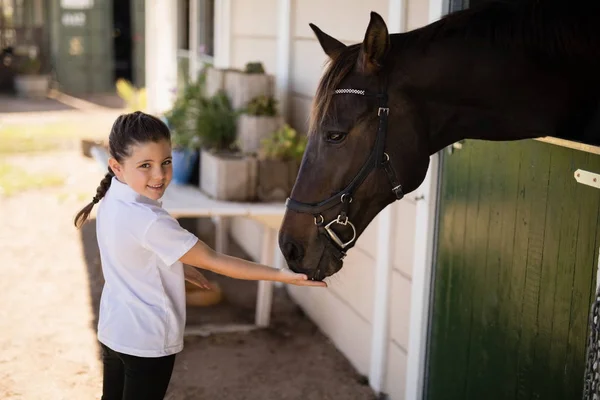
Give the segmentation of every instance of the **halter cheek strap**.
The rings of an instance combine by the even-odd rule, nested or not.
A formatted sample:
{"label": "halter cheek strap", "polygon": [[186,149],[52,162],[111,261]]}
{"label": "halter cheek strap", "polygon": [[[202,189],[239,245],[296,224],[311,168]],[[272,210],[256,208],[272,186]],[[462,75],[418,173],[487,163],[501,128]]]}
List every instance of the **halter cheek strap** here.
{"label": "halter cheek strap", "polygon": [[[385,151],[385,146],[389,112],[386,93],[372,93],[357,89],[336,89],[334,94],[341,94],[358,95],[368,97],[375,97],[379,99],[379,107],[377,112],[379,120],[377,134],[374,147],[369,156],[353,180],[339,193],[318,203],[304,203],[288,198],[286,202],[286,207],[291,210],[302,213],[312,214],[320,234],[324,235],[333,244],[337,251],[333,253],[340,259],[345,258],[346,250],[356,241],[356,230],[353,224],[348,219],[348,207],[352,201],[352,197],[356,190],[373,170],[381,168],[385,171],[392,187],[392,191],[398,200],[403,198],[404,194],[396,173],[391,163],[389,155]],[[333,229],[334,225],[350,226],[353,234],[352,238],[344,243]],[[340,210],[337,217],[330,222],[326,223],[321,213],[341,204]]]}

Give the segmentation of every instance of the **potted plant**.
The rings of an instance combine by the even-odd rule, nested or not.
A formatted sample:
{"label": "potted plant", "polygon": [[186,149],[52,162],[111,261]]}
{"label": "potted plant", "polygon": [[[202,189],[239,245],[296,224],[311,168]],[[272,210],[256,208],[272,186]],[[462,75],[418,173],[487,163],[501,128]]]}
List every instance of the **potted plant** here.
{"label": "potted plant", "polygon": [[41,73],[42,68],[41,61],[37,55],[25,57],[17,66],[15,78],[15,88],[19,97],[45,97],[47,94],[49,86],[49,76]]}
{"label": "potted plant", "polygon": [[256,165],[257,171],[256,182],[257,180],[256,198],[260,201],[284,201],[290,194],[296,179],[300,165],[307,143],[307,136],[298,134],[289,124],[285,124],[268,138],[263,140]]}
{"label": "potted plant", "polygon": [[177,184],[189,184],[193,174],[199,165],[198,159],[199,155],[200,139],[196,131],[196,127],[195,120],[198,110],[203,100],[201,95],[202,87],[202,83],[200,81],[187,86],[181,96],[177,98],[173,107],[170,111],[165,114],[164,118],[171,131],[171,136],[173,164],[173,182]]}
{"label": "potted plant", "polygon": [[274,93],[274,77],[265,73],[262,63],[258,62],[251,62],[246,64],[244,71],[236,70],[227,70],[224,75],[223,83],[223,87],[230,99],[233,109],[240,110],[254,98],[261,95],[272,96]]}
{"label": "potted plant", "polygon": [[240,150],[246,154],[253,154],[257,153],[261,145],[261,141],[279,129],[283,124],[283,118],[277,113],[277,101],[271,96],[262,95],[254,98],[250,101],[240,115],[237,126],[237,143]]}
{"label": "potted plant", "polygon": [[254,195],[254,190],[256,186],[255,177],[255,169],[252,164],[253,160],[246,157],[235,148],[237,113],[232,107],[228,97],[223,91],[219,92],[210,98],[204,98],[198,108],[196,120],[196,130],[201,140],[200,185],[201,189],[210,196],[218,200],[245,201],[251,199]]}

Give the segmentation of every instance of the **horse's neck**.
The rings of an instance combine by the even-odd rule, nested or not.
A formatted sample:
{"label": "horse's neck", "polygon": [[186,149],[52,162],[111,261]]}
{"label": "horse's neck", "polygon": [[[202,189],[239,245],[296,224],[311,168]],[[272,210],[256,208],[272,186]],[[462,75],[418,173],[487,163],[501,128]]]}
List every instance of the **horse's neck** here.
{"label": "horse's neck", "polygon": [[469,48],[458,41],[431,46],[427,53],[416,51],[407,53],[398,64],[398,82],[402,82],[403,89],[399,85],[398,89],[407,91],[423,113],[420,117],[426,120],[430,137],[430,150],[431,154],[457,141],[464,139],[478,139],[499,141],[516,140],[545,136],[558,136],[563,129],[579,124],[584,117],[578,114],[577,110],[589,103],[590,91],[580,84],[586,79],[580,79],[574,71],[553,69],[542,63],[535,65],[512,54],[486,49]]}

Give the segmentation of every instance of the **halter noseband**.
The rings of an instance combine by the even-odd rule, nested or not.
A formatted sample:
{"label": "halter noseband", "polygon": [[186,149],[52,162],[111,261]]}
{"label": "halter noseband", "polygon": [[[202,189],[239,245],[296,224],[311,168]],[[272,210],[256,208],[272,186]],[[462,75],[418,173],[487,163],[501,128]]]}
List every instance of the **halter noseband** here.
{"label": "halter noseband", "polygon": [[[372,171],[378,168],[383,168],[387,175],[397,200],[402,199],[404,195],[402,187],[398,182],[396,173],[390,161],[390,157],[385,151],[385,144],[389,111],[387,104],[387,93],[372,93],[356,89],[336,89],[333,94],[343,94],[358,95],[368,97],[374,97],[379,99],[379,107],[377,112],[379,119],[378,129],[374,147],[369,156],[355,177],[342,191],[331,197],[316,204],[304,203],[294,200],[290,197],[286,201],[286,207],[291,210],[302,213],[312,214],[319,233],[325,235],[333,252],[341,259],[345,258],[347,248],[356,241],[356,230],[354,225],[349,221],[347,213],[349,205],[352,201],[352,197],[354,193]],[[335,224],[350,227],[353,233],[352,238],[346,242],[342,241],[332,228]],[[337,217],[326,224],[322,213],[342,203]]]}

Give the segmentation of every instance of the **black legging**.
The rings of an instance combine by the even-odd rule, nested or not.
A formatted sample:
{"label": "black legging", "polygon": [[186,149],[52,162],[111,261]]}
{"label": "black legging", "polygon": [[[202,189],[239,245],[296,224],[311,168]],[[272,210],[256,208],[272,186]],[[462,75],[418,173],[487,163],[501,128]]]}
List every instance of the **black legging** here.
{"label": "black legging", "polygon": [[155,358],[145,358],[118,353],[101,343],[104,370],[103,375],[103,391],[102,400],[163,400],[169,384],[175,360],[175,355]]}

